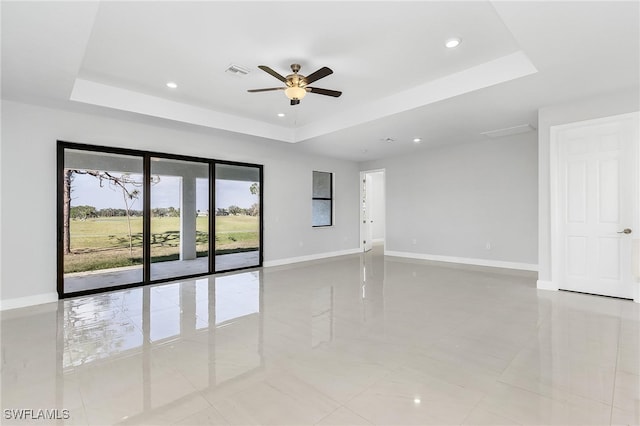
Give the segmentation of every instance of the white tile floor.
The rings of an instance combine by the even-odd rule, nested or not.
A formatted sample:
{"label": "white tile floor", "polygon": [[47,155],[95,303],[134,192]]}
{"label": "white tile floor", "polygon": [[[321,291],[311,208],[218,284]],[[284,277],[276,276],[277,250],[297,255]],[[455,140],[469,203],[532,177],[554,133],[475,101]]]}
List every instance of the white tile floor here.
{"label": "white tile floor", "polygon": [[[2,313],[2,420],[4,424],[238,424],[308,425],[545,424],[640,424],[640,305],[627,301],[570,293],[535,290],[535,275],[530,273],[384,258],[377,247],[373,253],[116,292]],[[37,417],[39,409],[69,410],[69,420],[56,421],[7,419],[19,413],[5,410],[32,409],[31,417]]]}

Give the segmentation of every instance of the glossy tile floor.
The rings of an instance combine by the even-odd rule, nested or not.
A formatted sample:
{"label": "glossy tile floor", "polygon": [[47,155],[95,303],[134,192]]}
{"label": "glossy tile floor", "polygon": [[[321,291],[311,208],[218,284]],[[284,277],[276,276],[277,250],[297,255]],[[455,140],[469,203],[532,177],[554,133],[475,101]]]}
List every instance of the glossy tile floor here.
{"label": "glossy tile floor", "polygon": [[[579,294],[536,290],[533,273],[383,258],[379,246],[371,253],[109,293],[2,313],[2,424],[228,424],[317,425],[540,424],[636,424],[640,422],[640,305],[627,301]],[[57,417],[71,416],[61,421],[13,420],[13,409],[50,410],[58,408]]]}

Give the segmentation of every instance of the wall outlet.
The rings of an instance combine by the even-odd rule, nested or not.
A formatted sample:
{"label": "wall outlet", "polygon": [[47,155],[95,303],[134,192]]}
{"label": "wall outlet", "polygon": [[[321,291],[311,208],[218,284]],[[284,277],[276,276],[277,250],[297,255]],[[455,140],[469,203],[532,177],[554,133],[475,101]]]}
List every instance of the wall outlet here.
{"label": "wall outlet", "polygon": [[303,247],[304,244],[303,241],[299,241],[299,247]]}
{"label": "wall outlet", "polygon": [[487,250],[491,250],[492,246],[490,241],[487,241],[485,245],[485,249]]}
{"label": "wall outlet", "polygon": [[415,245],[417,244],[417,239],[412,239],[412,244]]}

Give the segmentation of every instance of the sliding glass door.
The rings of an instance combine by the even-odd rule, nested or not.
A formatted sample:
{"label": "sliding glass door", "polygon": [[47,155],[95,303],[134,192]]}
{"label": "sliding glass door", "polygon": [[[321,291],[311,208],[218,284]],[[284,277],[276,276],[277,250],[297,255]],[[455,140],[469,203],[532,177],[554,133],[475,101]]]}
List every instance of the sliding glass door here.
{"label": "sliding glass door", "polygon": [[58,291],[61,297],[94,292],[107,289],[127,287],[225,271],[262,266],[262,195],[262,166],[132,150],[58,142]]}
{"label": "sliding glass door", "polygon": [[257,166],[217,163],[215,170],[215,263],[216,272],[255,266],[259,266],[261,262],[261,168]]}
{"label": "sliding glass door", "polygon": [[151,253],[151,280],[180,276],[207,273],[209,269],[209,163],[185,161],[168,158],[151,157],[151,239],[150,243]]}
{"label": "sliding glass door", "polygon": [[143,174],[143,158],[139,156],[69,149],[65,149],[64,156],[62,191],[63,218],[59,237],[62,253],[62,271],[65,293],[71,293],[143,282],[143,199],[144,195]]}

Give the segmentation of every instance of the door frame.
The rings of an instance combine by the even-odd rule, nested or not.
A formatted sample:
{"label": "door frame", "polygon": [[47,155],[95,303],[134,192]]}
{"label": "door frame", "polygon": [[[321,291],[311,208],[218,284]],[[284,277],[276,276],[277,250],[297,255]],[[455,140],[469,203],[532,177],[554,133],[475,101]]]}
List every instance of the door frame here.
{"label": "door frame", "polygon": [[[561,211],[560,207],[559,168],[560,146],[558,134],[562,131],[592,125],[597,125],[625,121],[634,122],[632,139],[637,142],[631,146],[633,159],[632,164],[632,193],[634,198],[632,202],[633,208],[633,222],[631,226],[640,233],[640,142],[639,129],[640,111],[635,112],[553,126],[550,129],[550,225],[551,233],[550,237],[551,247],[551,285],[547,288],[553,290],[560,290],[561,269],[561,227],[562,222],[560,216]],[[634,302],[640,303],[640,251],[640,239],[636,236],[632,242],[634,270],[635,285],[633,297]]]}
{"label": "door frame", "polygon": [[360,241],[359,245],[360,251],[364,251],[364,243],[363,243],[365,236],[363,235],[364,231],[363,223],[364,217],[362,206],[362,196],[365,183],[366,175],[376,173],[382,173],[383,179],[382,192],[383,206],[385,221],[383,222],[384,234],[384,249],[386,252],[386,180],[386,169],[382,168],[381,169],[361,170],[359,176],[359,192],[358,197],[359,219],[359,229]]}
{"label": "door frame", "polygon": [[[57,230],[56,253],[56,269],[57,290],[59,299],[138,287],[146,285],[199,277],[221,273],[226,273],[263,267],[264,254],[264,165],[234,161],[142,150],[81,143],[58,140],[56,148],[56,224]],[[89,289],[76,292],[65,292],[64,285],[64,260],[62,235],[63,231],[63,188],[65,157],[66,149],[139,157],[143,162],[143,265],[143,272],[142,281],[133,283],[121,284],[93,289]],[[152,279],[150,271],[151,261],[151,253],[150,249],[151,241],[151,182],[148,178],[151,174],[151,157],[202,163],[209,165],[209,270],[201,273],[178,275],[168,278]],[[259,207],[260,211],[259,222],[259,264],[220,271],[216,271],[215,256],[215,202],[216,198],[215,183],[215,171],[218,164],[258,168],[260,184]]]}

